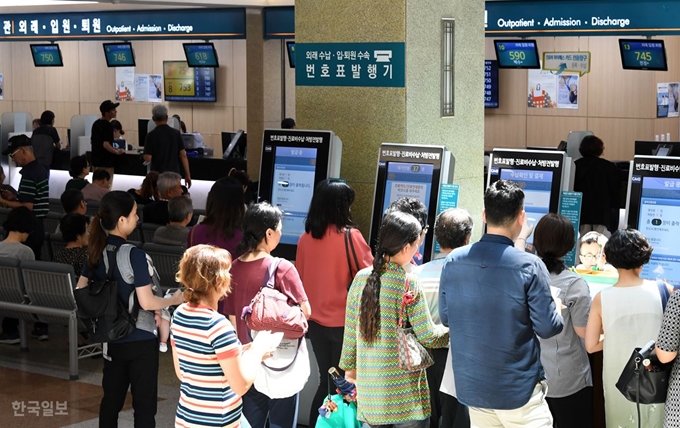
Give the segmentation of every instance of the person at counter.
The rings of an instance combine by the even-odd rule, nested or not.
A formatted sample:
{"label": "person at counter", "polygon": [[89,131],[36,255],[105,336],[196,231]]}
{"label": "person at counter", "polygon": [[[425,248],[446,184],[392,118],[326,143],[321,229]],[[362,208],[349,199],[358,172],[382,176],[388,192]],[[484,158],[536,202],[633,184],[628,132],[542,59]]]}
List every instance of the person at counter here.
{"label": "person at counter", "polygon": [[[18,196],[18,192],[12,186],[8,184],[4,184],[5,179],[7,178],[4,171],[4,169],[1,164],[0,167],[0,195],[5,192],[8,192],[8,195],[12,195],[16,198]],[[9,196],[5,198],[8,198],[12,196]]]}
{"label": "person at counter", "polygon": [[60,148],[61,141],[58,132],[54,126],[56,115],[51,111],[46,109],[41,115],[39,122],[40,125],[36,128],[33,129],[32,138],[38,135],[45,135],[50,137],[55,148]]}
{"label": "person at counter", "polygon": [[151,170],[161,173],[170,172],[180,173],[180,162],[185,174],[185,183],[188,189],[191,187],[191,178],[188,160],[181,135],[178,131],[167,124],[168,118],[168,110],[166,106],[162,105],[155,105],[152,110],[152,119],[157,127],[147,134],[144,147],[144,161],[151,163]]}
{"label": "person at counter", "polygon": [[138,189],[131,188],[126,191],[133,196],[138,205],[148,205],[159,199],[157,184],[159,173],[155,171],[151,171],[146,176],[142,183],[141,187]]}
{"label": "person at counter", "polygon": [[42,113],[40,120],[41,125],[33,131],[31,138],[31,142],[36,160],[41,165],[48,170],[48,177],[50,171],[55,149],[60,149],[60,138],[54,126],[55,114],[48,110]]}
{"label": "person at counter", "polygon": [[122,125],[120,121],[114,119],[111,122],[112,128],[113,126],[114,146],[115,148],[119,148],[125,150],[127,149],[127,144],[124,138],[125,132],[122,127]]}
{"label": "person at counter", "polygon": [[38,118],[34,119],[33,118],[32,125],[32,130],[33,130],[37,129],[40,125],[40,119]]}
{"label": "person at counter", "polygon": [[82,190],[82,192],[86,201],[101,201],[104,196],[110,191],[111,177],[106,170],[99,170],[94,172],[93,177],[93,183],[87,184]]}
{"label": "person at counter", "polygon": [[69,174],[72,178],[66,183],[65,190],[74,189],[81,190],[90,183],[85,178],[90,174],[90,166],[88,161],[86,155],[72,157],[69,167]]}
{"label": "person at counter", "polygon": [[100,104],[100,110],[102,117],[93,123],[91,133],[92,154],[91,155],[93,170],[104,169],[110,174],[112,182],[114,175],[114,169],[116,161],[116,156],[124,154],[126,150],[113,148],[114,134],[114,130],[110,120],[116,119],[117,109],[120,103],[114,103],[110,100],[106,100]]}
{"label": "person at counter", "polygon": [[284,129],[296,129],[296,123],[294,119],[290,118],[286,118],[282,120],[281,124],[281,128]]}
{"label": "person at counter", "polygon": [[169,223],[168,201],[174,197],[183,195],[183,191],[181,185],[181,177],[178,173],[172,172],[165,172],[159,175],[158,183],[159,200],[145,206],[143,210],[143,222],[146,223],[158,224],[163,226]]}

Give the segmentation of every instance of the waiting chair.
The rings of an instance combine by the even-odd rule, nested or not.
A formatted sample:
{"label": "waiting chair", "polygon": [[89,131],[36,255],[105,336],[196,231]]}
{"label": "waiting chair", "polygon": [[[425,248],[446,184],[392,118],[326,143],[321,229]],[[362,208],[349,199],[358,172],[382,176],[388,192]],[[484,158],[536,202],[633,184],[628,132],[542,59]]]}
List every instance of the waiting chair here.
{"label": "waiting chair", "polygon": [[49,244],[51,248],[52,254],[52,261],[54,260],[54,256],[60,251],[66,247],[67,243],[63,239],[62,233],[52,233],[49,238]]}
{"label": "waiting chair", "polygon": [[100,206],[100,202],[98,201],[88,201],[87,204],[87,208],[86,215],[91,216],[89,217],[93,216],[98,213]]}
{"label": "waiting chair", "polygon": [[43,244],[41,248],[41,252],[40,257],[41,261],[45,261],[50,262],[53,260],[53,255],[51,246],[50,242],[50,238],[51,234],[47,232],[45,232],[45,238]]}
{"label": "waiting chair", "polygon": [[151,258],[160,278],[161,286],[164,292],[171,288],[175,288],[180,286],[175,280],[175,274],[177,273],[179,262],[184,252],[183,248],[179,247],[149,243],[145,243],[142,248]]}
{"label": "waiting chair", "polygon": [[57,213],[63,215],[65,214],[63,207],[59,198],[49,198],[49,212],[52,212]]}
{"label": "waiting chair", "polygon": [[44,228],[46,233],[50,234],[54,234],[63,216],[64,215],[59,213],[53,212],[48,212],[47,216],[44,218],[43,222]]}
{"label": "waiting chair", "polygon": [[153,243],[153,237],[155,233],[158,228],[162,227],[162,225],[150,223],[142,223],[141,228],[143,240],[144,243]]}

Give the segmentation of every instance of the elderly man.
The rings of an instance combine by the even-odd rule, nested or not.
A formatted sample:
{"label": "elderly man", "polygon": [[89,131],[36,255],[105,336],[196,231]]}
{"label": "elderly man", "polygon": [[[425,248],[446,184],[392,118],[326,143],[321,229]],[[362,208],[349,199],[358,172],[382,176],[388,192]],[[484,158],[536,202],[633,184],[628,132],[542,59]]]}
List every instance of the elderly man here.
{"label": "elderly man", "polygon": [[157,186],[159,194],[159,200],[145,206],[143,212],[143,219],[144,223],[148,223],[157,224],[165,226],[169,223],[168,201],[174,197],[182,195],[183,191],[181,187],[181,177],[178,173],[172,172],[165,172],[160,174],[157,182]]}
{"label": "elderly man", "polygon": [[191,187],[191,179],[188,161],[181,135],[178,131],[168,125],[168,110],[166,106],[162,105],[155,105],[152,110],[152,119],[157,127],[147,134],[144,147],[144,161],[151,163],[151,170],[161,173],[166,172],[171,172],[180,173],[180,162],[185,174],[185,182],[187,187]]}

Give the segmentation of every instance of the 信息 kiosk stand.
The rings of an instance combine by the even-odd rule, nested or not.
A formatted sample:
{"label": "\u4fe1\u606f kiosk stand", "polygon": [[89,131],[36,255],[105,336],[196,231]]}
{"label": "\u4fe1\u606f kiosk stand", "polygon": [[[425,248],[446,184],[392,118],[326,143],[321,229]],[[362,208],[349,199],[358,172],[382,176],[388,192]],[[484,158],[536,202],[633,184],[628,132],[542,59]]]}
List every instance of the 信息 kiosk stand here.
{"label": "\u4fe1\u606f kiosk stand", "polygon": [[342,142],[332,131],[285,129],[265,129],[263,139],[258,200],[269,202],[283,211],[283,230],[281,240],[273,255],[291,260],[295,259],[297,244],[300,237],[305,231],[305,222],[315,187],[319,182],[332,177],[339,177],[342,152]]}
{"label": "\u4fe1\u606f kiosk stand", "polygon": [[434,223],[438,211],[440,189],[442,184],[450,184],[453,179],[455,161],[453,155],[443,146],[399,144],[383,143],[380,148],[377,168],[372,216],[370,232],[370,248],[375,248],[383,215],[387,207],[396,200],[405,197],[418,199],[427,207],[429,229],[419,251],[423,258],[417,263],[424,263],[430,261],[434,256]]}

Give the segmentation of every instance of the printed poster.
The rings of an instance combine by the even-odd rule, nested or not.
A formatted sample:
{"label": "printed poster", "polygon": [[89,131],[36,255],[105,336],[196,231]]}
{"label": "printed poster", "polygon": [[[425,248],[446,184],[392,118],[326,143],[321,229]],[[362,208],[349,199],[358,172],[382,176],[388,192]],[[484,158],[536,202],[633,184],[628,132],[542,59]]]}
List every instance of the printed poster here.
{"label": "printed poster", "polygon": [[162,90],[163,86],[162,75],[149,75],[148,86],[148,101],[155,102],[162,102]]}
{"label": "printed poster", "polygon": [[558,89],[557,108],[578,109],[579,74],[570,75],[572,74],[561,74],[557,76],[558,82]]}
{"label": "printed poster", "polygon": [[135,80],[134,67],[116,67],[116,94],[115,99],[118,101],[135,101]]}
{"label": "printed poster", "polygon": [[556,75],[549,71],[530,69],[528,72],[528,107],[533,108],[556,108],[558,96]]}
{"label": "printed poster", "polygon": [[0,74],[0,100],[4,99],[4,78],[3,74]]}
{"label": "printed poster", "polygon": [[671,82],[669,83],[657,83],[657,118],[675,117],[679,117],[678,107],[680,82]]}

